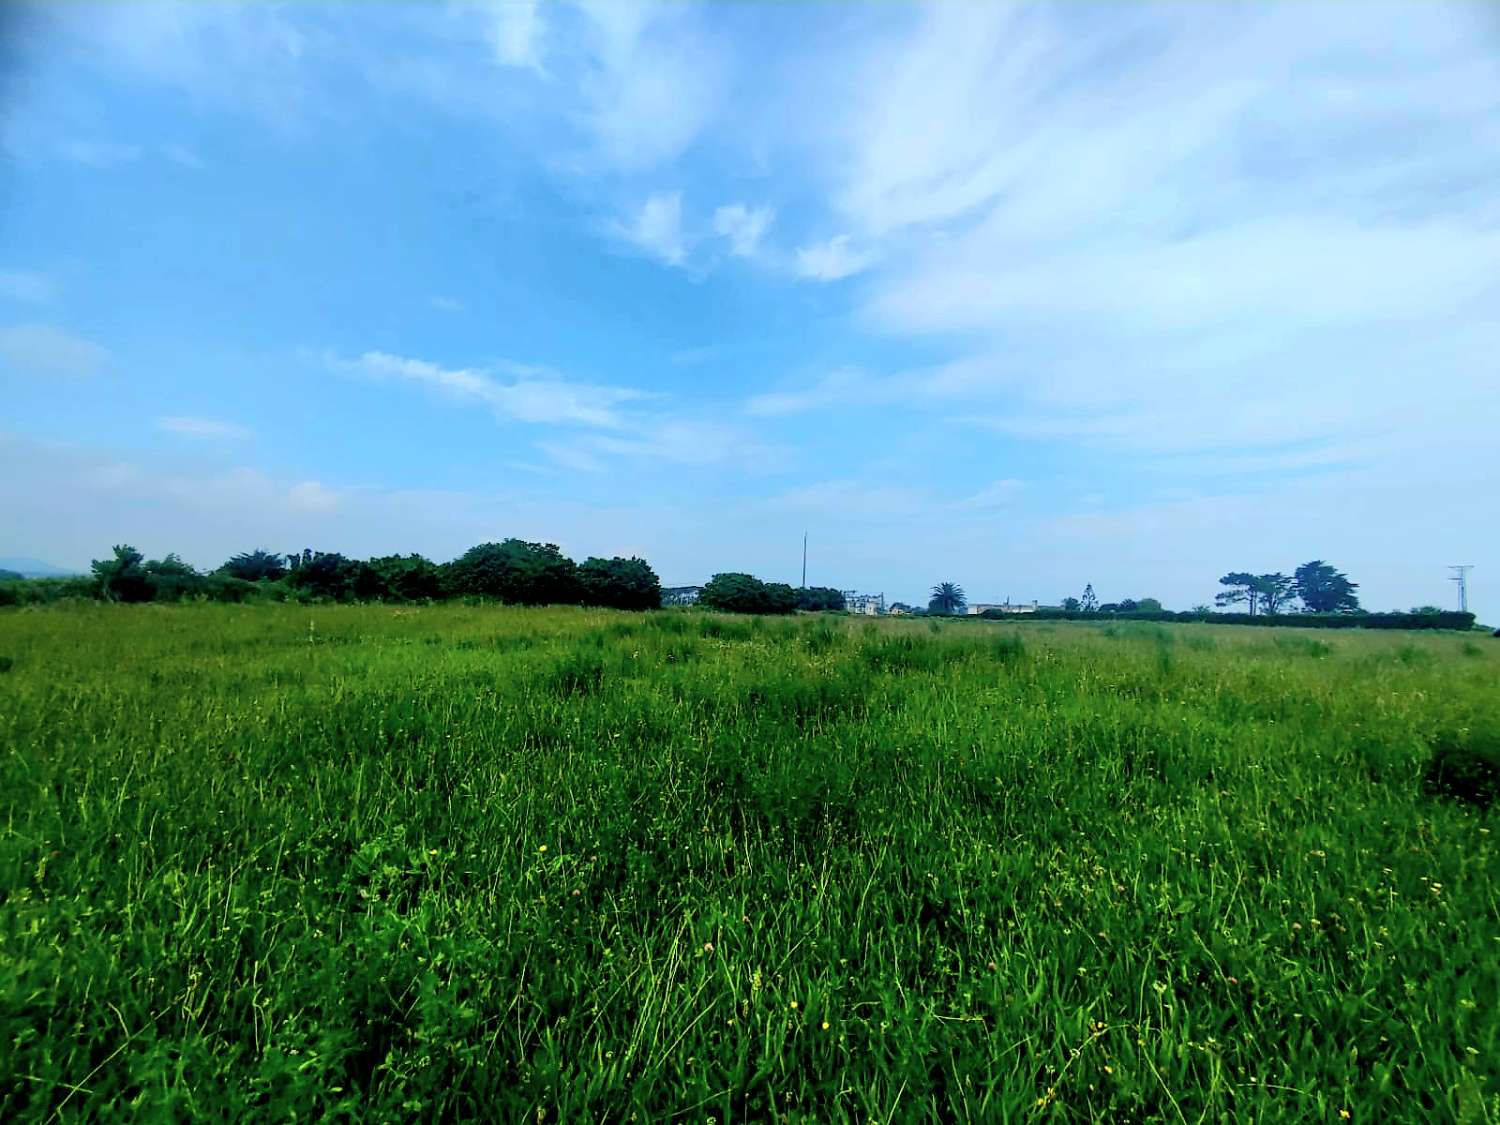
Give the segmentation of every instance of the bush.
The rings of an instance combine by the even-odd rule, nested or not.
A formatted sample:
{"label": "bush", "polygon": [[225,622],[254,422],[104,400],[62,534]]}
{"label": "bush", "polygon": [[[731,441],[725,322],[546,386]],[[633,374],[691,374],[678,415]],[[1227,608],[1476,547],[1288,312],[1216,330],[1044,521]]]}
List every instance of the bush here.
{"label": "bush", "polygon": [[657,609],[661,607],[661,589],[658,577],[649,565],[643,559],[615,557],[609,560],[590,556],[578,569],[578,578],[583,604],[629,610]]}
{"label": "bush", "polygon": [[462,595],[496,598],[508,603],[532,605],[555,604],[579,604],[583,597],[576,565],[560,553],[556,545],[533,543],[511,538],[499,543],[486,543],[474,547],[446,566],[446,586],[450,592]]}
{"label": "bush", "polygon": [[826,587],[804,587],[797,591],[797,608],[806,611],[843,611],[846,607],[843,593],[837,589]]}
{"label": "bush", "polygon": [[406,556],[396,555],[374,558],[360,565],[354,588],[355,596],[363,600],[376,600],[398,602],[416,602],[437,599],[443,595],[442,573],[438,566],[419,554],[414,553]]}
{"label": "bush", "polygon": [[768,584],[748,574],[736,572],[715,574],[700,592],[698,604],[709,608],[744,613],[785,614],[794,612],[797,607],[797,592],[788,585],[781,583]]}
{"label": "bush", "polygon": [[299,593],[299,599],[329,599],[335,601],[349,601],[357,597],[357,585],[363,565],[336,552],[320,552],[304,551],[303,555],[294,559],[288,583]]}

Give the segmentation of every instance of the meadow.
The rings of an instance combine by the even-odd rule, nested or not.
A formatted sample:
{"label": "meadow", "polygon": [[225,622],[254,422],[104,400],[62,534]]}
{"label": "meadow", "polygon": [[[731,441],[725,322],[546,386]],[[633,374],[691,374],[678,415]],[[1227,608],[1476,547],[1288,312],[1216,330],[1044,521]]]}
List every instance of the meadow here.
{"label": "meadow", "polygon": [[1500,641],[1456,635],[1331,634],[1195,625],[885,621],[449,606],[55,606],[0,614],[0,1119],[700,1121],[1500,1121],[1500,814],[1426,794],[1421,777],[1436,747],[1493,744],[1500,735]]}

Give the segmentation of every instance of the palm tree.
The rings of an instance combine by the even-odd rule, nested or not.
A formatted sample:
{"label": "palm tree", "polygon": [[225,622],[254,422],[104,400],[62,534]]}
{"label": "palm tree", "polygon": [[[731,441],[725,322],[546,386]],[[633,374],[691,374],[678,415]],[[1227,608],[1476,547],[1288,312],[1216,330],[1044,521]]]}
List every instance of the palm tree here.
{"label": "palm tree", "polygon": [[946,581],[933,587],[928,611],[941,614],[952,614],[964,608],[967,603],[965,594],[961,586]]}

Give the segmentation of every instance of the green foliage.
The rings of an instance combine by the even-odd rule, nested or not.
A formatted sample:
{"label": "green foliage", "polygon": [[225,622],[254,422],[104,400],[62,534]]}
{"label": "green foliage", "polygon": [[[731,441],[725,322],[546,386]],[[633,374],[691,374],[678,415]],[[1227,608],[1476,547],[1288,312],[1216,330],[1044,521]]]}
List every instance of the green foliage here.
{"label": "green foliage", "polygon": [[583,604],[630,610],[644,610],[661,608],[662,592],[658,577],[646,561],[635,557],[606,559],[590,557],[577,569]]}
{"label": "green foliage", "polygon": [[1136,611],[1150,613],[1163,611],[1163,604],[1157,599],[1149,597],[1140,599],[1135,606]]}
{"label": "green foliage", "polygon": [[1256,575],[1246,572],[1230,572],[1218,581],[1228,588],[1216,596],[1216,603],[1221,606],[1247,603],[1251,614],[1259,613],[1274,615],[1290,607],[1290,603],[1297,595],[1295,581],[1280,572]]}
{"label": "green foliage", "polygon": [[218,574],[248,582],[253,582],[265,580],[274,581],[283,577],[288,573],[285,561],[282,556],[260,549],[249,552],[245,552],[232,557],[219,567]]}
{"label": "green foliage", "polygon": [[963,610],[967,603],[966,596],[961,586],[950,582],[936,584],[932,589],[927,612],[945,615],[953,614]]}
{"label": "green foliage", "polygon": [[474,547],[446,567],[448,586],[454,593],[491,598],[518,605],[578,604],[582,597],[577,566],[560,552],[556,545],[535,543],[509,538],[499,543],[486,543]]}
{"label": "green foliage", "polygon": [[420,555],[414,553],[406,556],[396,555],[373,558],[360,565],[354,584],[354,596],[362,600],[377,600],[389,602],[420,602],[440,598],[443,594],[442,573],[438,566]]}
{"label": "green foliage", "polygon": [[748,619],[688,612],[643,614],[453,606],[68,606],[5,614],[1,744],[0,871],[0,1120],[930,1121],[1341,1121],[1497,1120],[1499,828],[1496,813],[1423,786],[1433,748],[1484,749],[1500,728],[1499,645],[1465,656],[1463,636],[1338,633],[1287,646],[1282,634],[1131,622],[1022,631],[1018,625]]}
{"label": "green foliage", "polygon": [[766,583],[748,574],[736,572],[727,572],[714,575],[700,593],[699,604],[707,608],[743,613],[766,614],[789,614],[797,609],[797,591],[782,583]]}
{"label": "green foliage", "polygon": [[1082,611],[1082,603],[1078,598],[1072,597],[1067,597],[1062,600],[1061,607],[1064,611],[1072,613],[1077,613]]}
{"label": "green foliage", "polygon": [[18,572],[6,569],[0,568],[0,583],[18,581],[23,581],[26,577]]}
{"label": "green foliage", "polygon": [[289,584],[305,599],[324,599],[339,602],[351,601],[358,597],[358,585],[363,568],[362,564],[335,552],[322,552],[305,550],[302,555],[290,560],[292,564],[288,578]]}
{"label": "green foliage", "polygon": [[843,611],[845,607],[845,599],[842,592],[834,588],[813,586],[801,588],[797,592],[797,608],[806,611]]}
{"label": "green foliage", "polygon": [[144,557],[142,553],[129,545],[115,545],[113,549],[113,558],[91,561],[91,569],[99,590],[105,600],[132,603],[146,602],[152,599],[154,592],[143,565]]}
{"label": "green foliage", "polygon": [[1298,567],[1294,573],[1295,591],[1309,612],[1332,613],[1354,611],[1360,607],[1355,592],[1359,586],[1349,580],[1347,576],[1321,560],[1313,560]]}
{"label": "green foliage", "polygon": [[142,566],[151,590],[151,601],[177,601],[203,593],[207,587],[206,578],[174,553],[170,553],[162,559],[147,562]]}

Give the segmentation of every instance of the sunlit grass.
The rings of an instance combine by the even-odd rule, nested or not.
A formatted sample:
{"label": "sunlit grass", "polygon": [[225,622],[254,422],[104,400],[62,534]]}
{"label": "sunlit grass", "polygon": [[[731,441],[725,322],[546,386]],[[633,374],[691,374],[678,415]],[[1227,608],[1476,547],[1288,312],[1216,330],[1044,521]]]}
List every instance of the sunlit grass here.
{"label": "sunlit grass", "polygon": [[1322,635],[1199,626],[883,622],[439,607],[81,607],[0,615],[0,1119],[206,1117],[532,1120],[1147,1120],[1500,1120],[1500,816],[1425,793],[1433,746],[1490,746],[1500,729],[1500,648],[1456,636]]}

